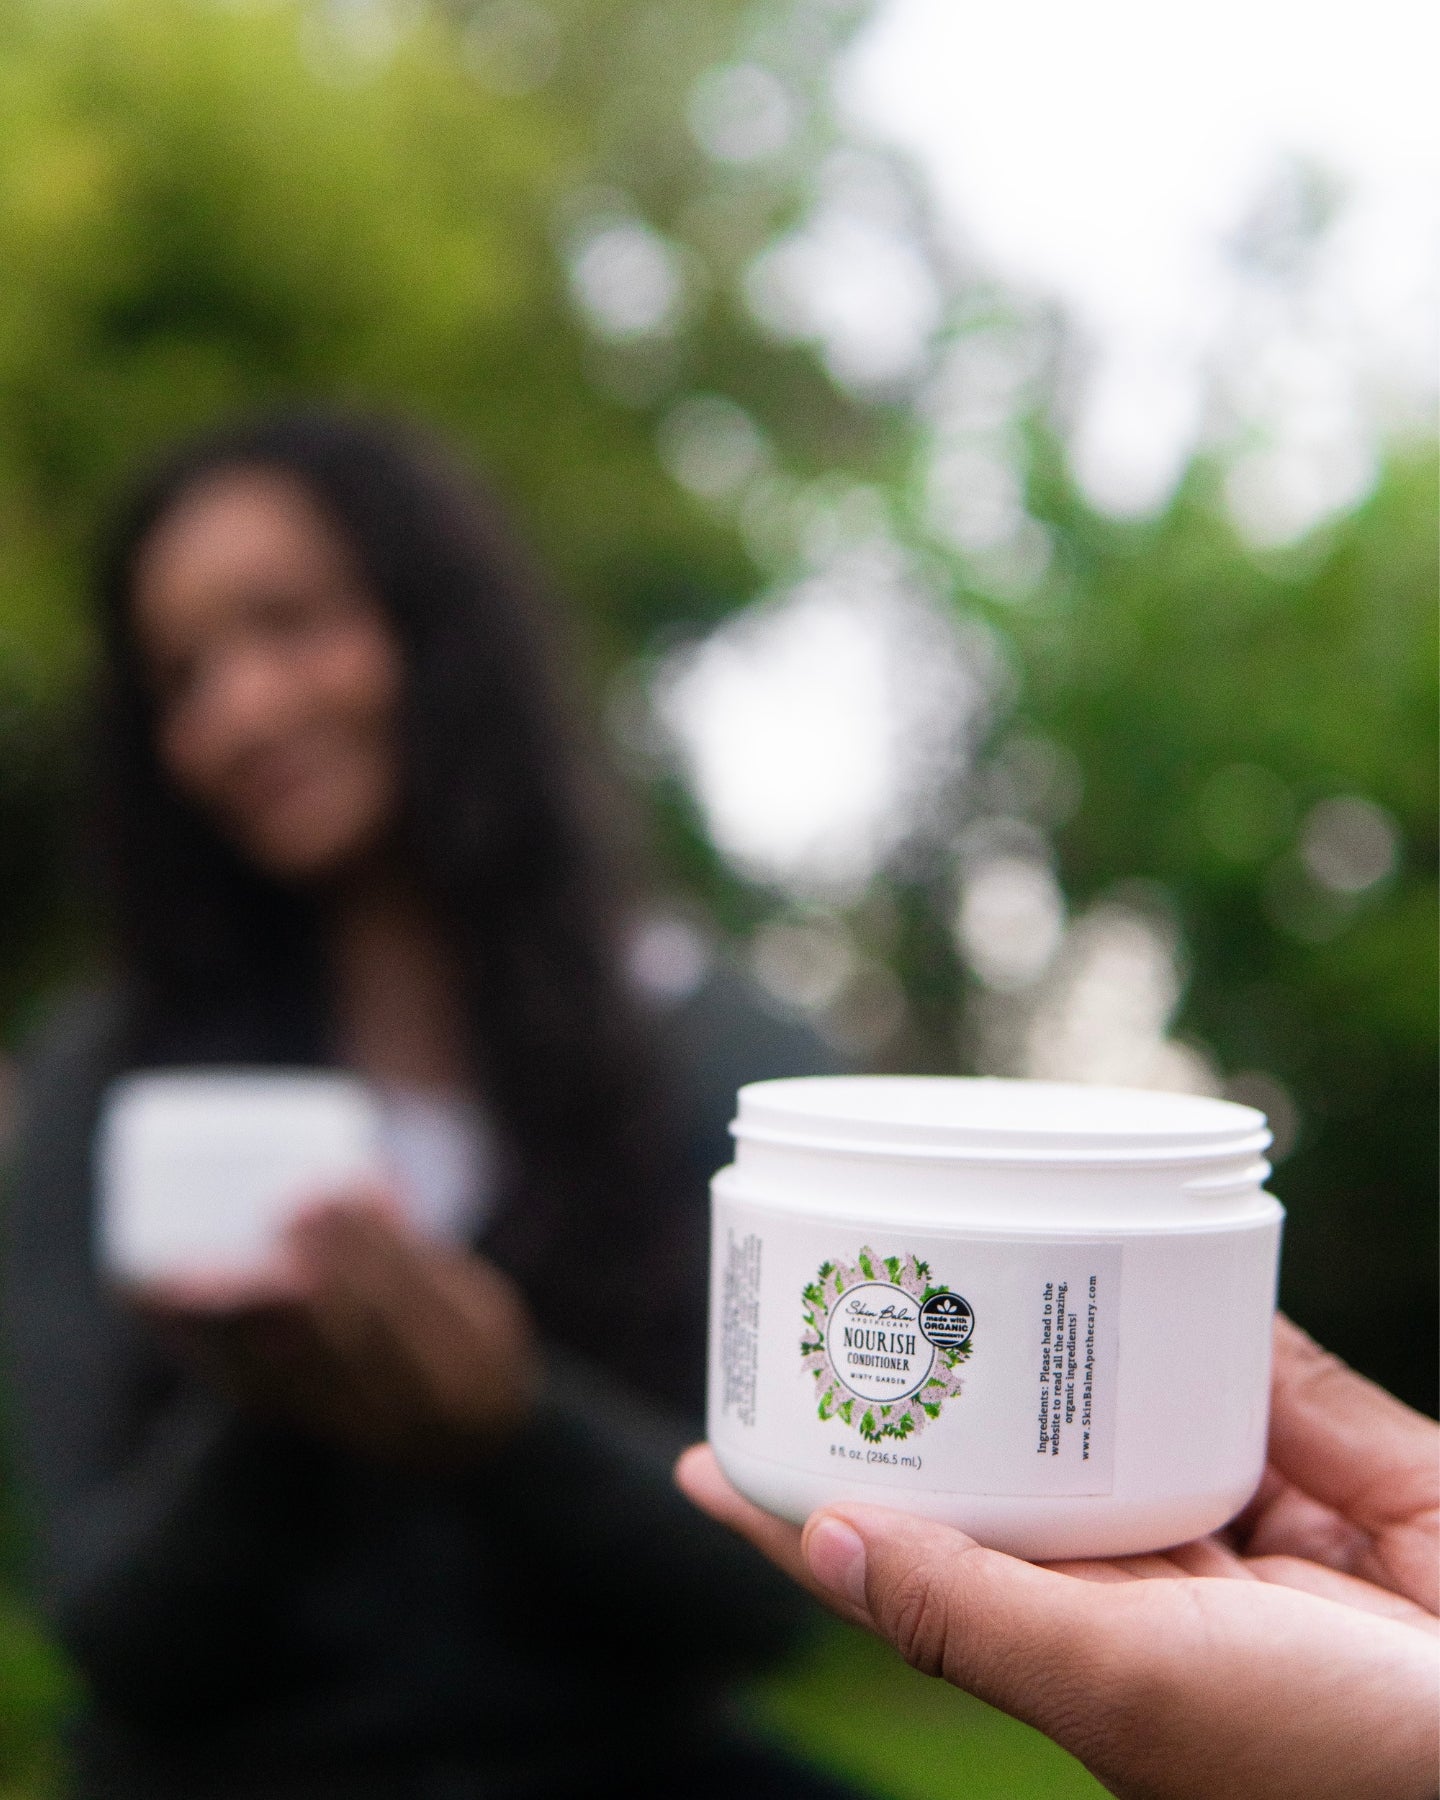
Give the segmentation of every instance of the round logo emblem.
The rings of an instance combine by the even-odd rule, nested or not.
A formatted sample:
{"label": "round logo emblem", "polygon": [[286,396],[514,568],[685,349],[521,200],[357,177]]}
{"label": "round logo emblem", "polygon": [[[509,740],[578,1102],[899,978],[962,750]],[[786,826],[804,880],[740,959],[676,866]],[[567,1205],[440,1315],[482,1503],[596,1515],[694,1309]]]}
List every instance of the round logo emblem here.
{"label": "round logo emblem", "polygon": [[863,1245],[853,1259],[826,1259],[802,1290],[801,1369],[815,1380],[817,1420],[854,1430],[868,1443],[907,1439],[928,1429],[963,1391],[965,1366],[974,1352],[973,1310],[960,1295],[939,1285],[929,1263],[910,1251],[882,1256],[872,1245]]}
{"label": "round logo emblem", "polygon": [[838,1380],[853,1394],[868,1401],[899,1401],[917,1392],[930,1376],[936,1355],[935,1340],[922,1330],[920,1305],[914,1297],[896,1284],[872,1281],[846,1288],[829,1312],[824,1345]]}
{"label": "round logo emblem", "polygon": [[958,1349],[967,1342],[973,1330],[974,1318],[972,1309],[963,1297],[948,1291],[933,1295],[920,1306],[918,1323],[921,1333],[931,1344],[941,1349]]}

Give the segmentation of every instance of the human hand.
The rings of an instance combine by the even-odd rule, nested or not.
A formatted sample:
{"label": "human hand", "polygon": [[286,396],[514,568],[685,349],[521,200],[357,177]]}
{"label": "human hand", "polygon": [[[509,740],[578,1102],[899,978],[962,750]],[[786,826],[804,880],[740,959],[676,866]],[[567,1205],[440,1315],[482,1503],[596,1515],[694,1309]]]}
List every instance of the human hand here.
{"label": "human hand", "polygon": [[1440,1685],[1435,1588],[1440,1509],[1436,1427],[1323,1352],[1288,1321],[1277,1321],[1269,1470],[1257,1499],[1228,1532],[1159,1555],[1036,1567],[981,1547],[956,1530],[881,1507],[845,1505],[817,1511],[802,1530],[764,1513],[730,1488],[707,1446],[687,1451],[676,1474],[683,1489],[704,1511],[737,1529],[842,1615],[879,1633],[914,1663],[1035,1726],[1071,1751],[1121,1800],[1431,1800],[1440,1785],[1437,1709]]}
{"label": "human hand", "polygon": [[507,1434],[523,1420],[538,1387],[538,1354],[525,1304],[510,1279],[480,1256],[435,1246],[415,1237],[383,1190],[337,1196],[308,1207],[292,1222],[272,1263],[253,1275],[169,1281],[132,1291],[132,1299],[222,1391],[253,1410],[284,1418],[360,1452],[389,1460],[448,1464]]}

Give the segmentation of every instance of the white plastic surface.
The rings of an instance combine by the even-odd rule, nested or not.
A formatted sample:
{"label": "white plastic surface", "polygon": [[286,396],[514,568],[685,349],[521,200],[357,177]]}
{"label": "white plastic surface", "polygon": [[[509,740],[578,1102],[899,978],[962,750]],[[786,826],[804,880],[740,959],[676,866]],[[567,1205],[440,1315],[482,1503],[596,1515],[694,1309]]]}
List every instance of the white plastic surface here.
{"label": "white plastic surface", "polygon": [[734,1132],[738,1139],[820,1150],[834,1148],[860,1154],[934,1156],[963,1161],[1086,1162],[1147,1163],[1257,1157],[1272,1141],[1264,1115],[1256,1109],[1209,1097],[1095,1085],[983,1078],[884,1076],[800,1077],[755,1083],[741,1089]]}
{"label": "white plastic surface", "polygon": [[100,1262],[112,1275],[131,1282],[186,1275],[248,1272],[263,1264],[289,1220],[307,1200],[383,1173],[379,1113],[363,1083],[343,1075],[313,1072],[204,1070],[145,1073],[120,1080],[107,1096],[96,1144]]}
{"label": "white plastic surface", "polygon": [[[825,1502],[861,1498],[946,1519],[995,1547],[1038,1558],[1155,1550],[1219,1526],[1249,1498],[1263,1468],[1273,1308],[1283,1208],[1265,1189],[1269,1135],[1262,1113],[1202,1097],[1070,1085],[952,1078],[840,1077],[758,1083],[741,1090],[734,1162],[713,1181],[710,1437],[732,1481],[760,1504],[797,1520]],[[932,1365],[915,1309],[940,1289],[957,1296],[974,1329],[950,1390],[902,1385],[927,1378]],[[895,1407],[883,1417],[869,1398],[868,1366],[897,1370]],[[1051,1345],[1064,1283],[1073,1325]],[[1047,1442],[1045,1419],[1060,1405],[1061,1432]],[[852,1297],[870,1311],[843,1321]],[[828,1361],[809,1349],[819,1331]],[[1063,1347],[1065,1368],[1045,1373]]]}

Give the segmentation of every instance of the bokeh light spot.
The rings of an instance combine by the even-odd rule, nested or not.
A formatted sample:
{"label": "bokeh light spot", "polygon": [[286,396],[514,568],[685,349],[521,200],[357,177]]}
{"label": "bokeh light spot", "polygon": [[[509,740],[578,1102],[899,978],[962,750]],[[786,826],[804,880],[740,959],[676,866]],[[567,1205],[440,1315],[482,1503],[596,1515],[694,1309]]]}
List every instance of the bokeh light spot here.
{"label": "bokeh light spot", "polygon": [[718,163],[751,164],[773,157],[786,147],[794,130],[795,106],[789,90],[774,72],[751,62],[708,70],[693,87],[687,111],[691,132],[702,149]]}
{"label": "bokeh light spot", "polygon": [[1319,802],[1306,816],[1301,833],[1300,854],[1305,867],[1317,882],[1339,895],[1358,895],[1379,884],[1394,872],[1401,848],[1398,824],[1386,810],[1370,800],[1354,795],[1341,795]]}

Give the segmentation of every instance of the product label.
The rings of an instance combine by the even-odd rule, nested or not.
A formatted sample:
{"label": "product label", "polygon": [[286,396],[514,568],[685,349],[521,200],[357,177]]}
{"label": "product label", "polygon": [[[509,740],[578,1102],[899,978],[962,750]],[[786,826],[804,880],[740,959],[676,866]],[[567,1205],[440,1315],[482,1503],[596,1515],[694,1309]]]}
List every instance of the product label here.
{"label": "product label", "polygon": [[786,1463],[833,1467],[836,1458],[876,1473],[878,1480],[982,1494],[1051,1495],[1105,1494],[1111,1490],[1117,1329],[1122,1251],[1117,1241],[928,1232],[884,1239],[835,1220],[779,1218],[735,1199],[716,1197],[712,1285],[711,1434]]}
{"label": "product label", "polygon": [[727,1233],[724,1256],[719,1331],[719,1354],[724,1412],[733,1414],[741,1425],[754,1426],[758,1353],[759,1289],[761,1239],[752,1231],[739,1240],[733,1231]]}
{"label": "product label", "polygon": [[966,1299],[931,1282],[929,1265],[911,1254],[881,1258],[865,1246],[852,1264],[828,1259],[802,1293],[805,1333],[801,1341],[802,1364],[816,1380],[818,1418],[852,1424],[867,1441],[907,1437],[927,1420],[938,1418],[944,1402],[964,1389],[960,1369],[971,1355],[974,1315]]}

